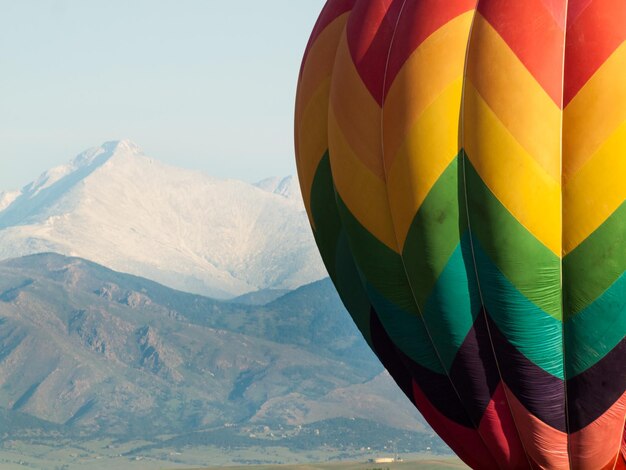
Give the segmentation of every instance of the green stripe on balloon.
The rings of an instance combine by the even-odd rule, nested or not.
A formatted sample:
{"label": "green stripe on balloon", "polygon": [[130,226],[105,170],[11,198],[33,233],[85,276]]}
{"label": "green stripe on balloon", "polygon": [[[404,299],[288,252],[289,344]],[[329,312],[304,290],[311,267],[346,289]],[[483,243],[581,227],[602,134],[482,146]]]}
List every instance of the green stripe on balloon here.
{"label": "green stripe on balloon", "polygon": [[474,237],[473,247],[483,301],[489,315],[512,346],[539,367],[557,378],[564,379],[562,337],[563,326],[561,322],[542,310],[519,291],[503,274],[489,257],[479,241]]}
{"label": "green stripe on balloon", "polygon": [[327,270],[346,308],[369,345],[373,347],[370,329],[370,317],[371,305],[362,284],[343,230],[337,207],[328,152],[326,152],[316,170],[311,191],[311,211],[315,227],[314,236]]}
{"label": "green stripe on balloon", "polygon": [[367,285],[366,289],[369,297],[387,334],[398,348],[407,356],[420,365],[436,373],[445,375],[446,373],[439,358],[423,322],[421,318],[400,308],[381,294],[371,285]]}
{"label": "green stripe on balloon", "polygon": [[[476,288],[476,282],[473,275],[473,268],[470,272],[466,267],[466,257],[468,248],[464,248],[459,244],[448,261],[423,308],[423,318],[445,368],[449,372],[458,351],[466,339],[480,310],[480,298]],[[472,279],[468,279],[469,272]]]}
{"label": "green stripe on balloon", "polygon": [[464,200],[459,198],[459,164],[456,156],[439,178],[425,199],[412,222],[405,244],[403,255],[403,263],[413,294],[420,308],[427,328],[445,369],[449,371],[459,349],[464,342],[480,309],[480,299],[477,291],[473,267],[469,272],[473,278],[468,280],[467,257],[471,258],[468,240],[465,244],[466,250],[461,249],[460,235],[467,232]]}
{"label": "green stripe on balloon", "polygon": [[403,353],[420,365],[436,373],[444,374],[445,372],[418,310],[405,274],[400,256],[379,241],[359,223],[337,194],[337,202],[342,221],[357,268],[365,284],[365,288],[371,303],[377,312],[386,332]]}
{"label": "green stripe on balloon", "polygon": [[372,339],[371,326],[371,304],[363,285],[361,281],[361,276],[356,266],[350,250],[346,234],[342,231],[338,239],[336,259],[337,263],[336,268],[336,281],[335,286],[347,310],[366,341],[373,350],[374,344]]}
{"label": "green stripe on balloon", "polygon": [[479,241],[485,252],[502,274],[514,287],[519,292],[540,309],[560,321],[562,318],[560,280],[561,273],[560,259],[532,235],[500,202],[485,184],[468,159],[465,157],[465,179],[467,187],[468,203],[473,237]]}
{"label": "green stripe on balloon", "polygon": [[402,261],[400,255],[389,248],[372,235],[355,217],[337,193],[337,203],[343,226],[348,236],[350,247],[358,267],[373,288],[397,307],[418,317],[419,312],[405,274]]}
{"label": "green stripe on balloon", "polygon": [[576,315],[590,305],[618,279],[623,274],[626,263],[626,203],[622,203],[618,209],[580,245],[563,259],[565,318]]}
{"label": "green stripe on balloon", "polygon": [[310,201],[310,205],[314,228],[314,237],[326,268],[333,282],[335,282],[336,276],[335,270],[336,262],[335,257],[338,237],[341,230],[341,221],[337,210],[328,152],[326,152],[318,165],[311,187]]}
{"label": "green stripe on balloon", "polygon": [[622,274],[620,278],[593,303],[585,309],[567,321],[565,325],[565,345],[567,378],[572,378],[582,373],[599,362],[619,344],[626,336],[626,274]]}
{"label": "green stripe on balloon", "polygon": [[416,299],[419,305],[424,305],[433,290],[439,276],[445,268],[452,254],[459,244],[460,234],[465,233],[466,227],[465,209],[463,206],[463,216],[459,217],[459,205],[458,158],[455,158],[437,181],[425,199],[413,220],[406,239],[403,252],[404,265]]}

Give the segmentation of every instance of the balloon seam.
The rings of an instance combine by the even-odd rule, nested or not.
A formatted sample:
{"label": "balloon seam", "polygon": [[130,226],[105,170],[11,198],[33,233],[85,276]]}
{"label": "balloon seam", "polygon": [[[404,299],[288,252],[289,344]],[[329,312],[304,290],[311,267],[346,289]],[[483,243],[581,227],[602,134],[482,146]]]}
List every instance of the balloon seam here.
{"label": "balloon seam", "polygon": [[565,294],[563,288],[563,239],[564,235],[563,224],[564,220],[563,191],[563,142],[564,120],[564,103],[565,75],[566,71],[565,66],[566,57],[567,37],[568,20],[569,0],[565,0],[562,58],[561,103],[560,124],[559,152],[560,187],[560,212],[561,244],[561,251],[559,259],[560,279],[561,322],[562,320],[561,331],[562,357],[563,359],[562,367],[563,371],[564,395],[564,408],[566,432],[566,448],[569,467],[573,469],[571,450],[570,428],[567,379],[567,369],[566,364],[567,358],[565,348],[565,337],[566,333],[565,324],[566,323],[564,298]]}
{"label": "balloon seam", "polygon": [[469,208],[466,171],[466,162],[467,158],[464,146],[465,122],[464,116],[467,73],[471,41],[478,11],[480,0],[476,0],[475,12],[470,29],[466,51],[463,76],[463,83],[461,100],[460,119],[460,151],[463,173],[463,184],[465,208],[465,214],[468,226],[468,233],[474,271],[484,319],[493,356],[503,389],[509,411],[519,440],[529,465],[529,469],[534,467],[523,440],[511,406],[510,392],[506,386],[496,352],[491,330],[489,323],[483,295],[479,277],[471,225],[471,219],[469,213]]}
{"label": "balloon seam", "polygon": [[[475,429],[485,448],[498,467],[502,468],[500,464],[492,453],[487,445],[485,440],[479,430],[478,423],[475,423],[460,395],[453,381],[437,348],[434,340],[422,313],[415,291],[409,277],[404,258],[400,249],[400,244],[397,231],[393,223],[393,218],[387,185],[385,184],[385,192],[387,196],[387,203],[392,221],[392,228],[398,249],[400,252],[400,258],[405,277],[413,299],[423,325],[432,345],[434,351],[447,377],[449,382],[461,405]],[[381,160],[385,183],[389,180],[385,164],[384,139],[384,106],[386,95],[387,75],[391,53],[399,23],[408,0],[404,0],[400,9],[389,45],[383,76],[382,89],[382,97],[380,127],[381,143]]]}

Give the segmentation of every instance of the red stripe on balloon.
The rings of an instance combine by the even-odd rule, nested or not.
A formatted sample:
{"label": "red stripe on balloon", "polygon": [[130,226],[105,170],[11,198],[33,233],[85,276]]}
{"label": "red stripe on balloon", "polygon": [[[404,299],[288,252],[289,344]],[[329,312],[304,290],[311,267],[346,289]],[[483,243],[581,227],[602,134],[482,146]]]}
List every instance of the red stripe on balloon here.
{"label": "red stripe on balloon", "polygon": [[446,418],[430,403],[417,384],[413,380],[413,393],[415,403],[421,413],[433,429],[452,449],[466,464],[473,468],[489,470],[499,468],[476,430],[462,426]]}
{"label": "red stripe on balloon", "polygon": [[554,20],[561,30],[565,30],[565,23],[564,6],[563,6],[566,2],[566,0],[541,0],[541,2],[544,6],[546,10],[551,14]]}
{"label": "red stripe on balloon", "polygon": [[490,438],[487,442],[489,449],[499,462],[504,463],[506,468],[514,468],[518,469],[531,468],[519,436],[507,402],[507,398],[502,384],[499,384],[494,393],[481,421],[478,429],[481,435],[490,436]]}
{"label": "red stripe on balloon", "polygon": [[617,460],[615,465],[612,470],[626,470],[626,452],[623,451],[620,455],[617,456]]}
{"label": "red stripe on balloon", "polygon": [[323,8],[316,22],[306,47],[302,62],[303,66],[312,46],[318,38],[321,33],[336,19],[343,14],[351,10],[353,7],[356,0],[329,0]]}
{"label": "red stripe on balloon", "polygon": [[485,19],[490,23],[555,103],[560,107],[562,99],[562,72],[564,37],[563,25],[565,16],[565,1],[553,2],[548,2],[540,0],[481,0],[478,5],[478,10]]}
{"label": "red stripe on balloon", "polygon": [[389,49],[393,35],[404,0],[381,0],[377,1],[365,0],[358,0],[354,7],[348,21],[347,30],[348,43],[352,59],[361,78],[372,96],[382,107],[383,95],[384,73],[387,61]]}
{"label": "red stripe on balloon", "polygon": [[612,460],[599,470],[626,470],[626,463],[622,457],[622,456],[618,454],[615,458],[611,459]]}
{"label": "red stripe on balloon", "polygon": [[412,53],[431,35],[447,23],[462,14],[475,8],[476,0],[460,0],[456,1],[444,0],[423,0],[421,1],[408,1],[404,7],[397,25],[395,36],[403,40],[394,41],[390,52],[385,81],[385,96],[389,90],[395,78]]}
{"label": "red stripe on balloon", "polygon": [[608,58],[626,39],[626,0],[594,0],[590,4],[589,0],[570,0],[570,8],[568,12],[568,21],[565,72],[564,97],[564,105],[566,106]]}
{"label": "red stripe on balloon", "polygon": [[567,20],[569,24],[570,23],[574,22],[582,13],[594,0],[571,0],[568,4]]}

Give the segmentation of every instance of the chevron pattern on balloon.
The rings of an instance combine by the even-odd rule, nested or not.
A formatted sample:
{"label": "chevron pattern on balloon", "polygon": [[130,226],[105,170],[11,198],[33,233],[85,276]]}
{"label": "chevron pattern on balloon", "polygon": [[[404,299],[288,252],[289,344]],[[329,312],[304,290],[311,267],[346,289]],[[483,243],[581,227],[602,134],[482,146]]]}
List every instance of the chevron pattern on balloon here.
{"label": "chevron pattern on balloon", "polygon": [[620,0],[328,0],[306,48],[299,79],[295,118],[296,157],[303,197],[323,261],[349,313],[378,357],[432,427],[470,467],[481,469],[540,468],[612,469],[626,467],[623,435],[626,406],[626,168],[626,3]]}

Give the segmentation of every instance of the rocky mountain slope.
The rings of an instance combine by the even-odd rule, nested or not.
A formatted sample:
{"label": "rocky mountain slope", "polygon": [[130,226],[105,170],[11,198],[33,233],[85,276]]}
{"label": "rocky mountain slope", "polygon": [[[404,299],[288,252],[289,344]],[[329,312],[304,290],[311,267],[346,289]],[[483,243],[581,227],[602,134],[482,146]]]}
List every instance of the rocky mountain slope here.
{"label": "rocky mountain slope", "polygon": [[300,288],[262,306],[223,302],[174,290],[145,279],[112,271],[89,261],[52,254],[40,254],[0,262],[0,407],[4,414],[4,423],[28,416],[56,426],[88,432],[121,435],[173,434],[232,425],[300,426],[331,419],[359,419],[402,430],[425,431],[423,421],[387,375],[360,336],[327,279]]}

